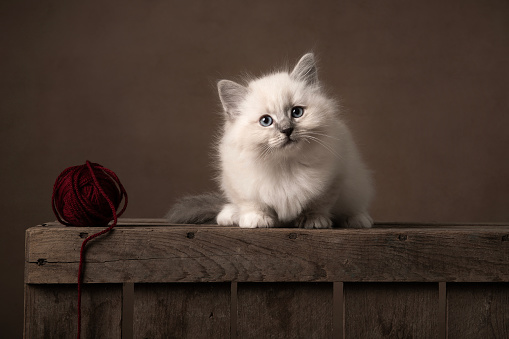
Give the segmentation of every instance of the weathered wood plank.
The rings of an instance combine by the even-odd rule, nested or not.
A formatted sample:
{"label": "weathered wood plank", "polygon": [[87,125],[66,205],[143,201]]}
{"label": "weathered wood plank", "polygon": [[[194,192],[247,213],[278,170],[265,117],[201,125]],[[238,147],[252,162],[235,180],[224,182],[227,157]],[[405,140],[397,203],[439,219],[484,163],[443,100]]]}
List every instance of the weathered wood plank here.
{"label": "weathered wood plank", "polygon": [[344,315],[344,297],[343,295],[344,283],[340,282],[334,282],[333,285],[333,335],[332,339],[340,339],[344,338],[343,335],[344,329],[343,325]]}
{"label": "weathered wood plank", "polygon": [[[64,339],[76,337],[77,331],[77,285],[59,285],[54,284],[50,285],[25,285],[25,317],[24,338],[30,339],[45,338],[60,338]],[[88,285],[83,285],[82,296],[82,327],[81,338],[121,338],[122,334],[122,284],[110,284],[104,285],[100,284]]]}
{"label": "weathered wood plank", "polygon": [[[424,228],[437,227],[443,228],[444,227],[456,227],[473,226],[477,227],[494,226],[507,226],[507,223],[499,222],[470,223],[466,222],[458,223],[445,223],[403,222],[379,222],[377,221],[374,226],[376,228],[416,228],[420,227]],[[145,225],[150,226],[179,226],[190,225],[188,224],[179,224],[169,223],[167,219],[161,218],[120,218],[116,227],[133,226],[141,226]],[[48,227],[63,227],[64,225],[55,220],[56,221],[52,221],[41,224]],[[206,226],[214,226],[223,227],[216,224],[199,224]]]}
{"label": "weathered wood plank", "polygon": [[224,283],[176,283],[174,284],[135,284],[134,311],[134,338],[194,338],[228,338],[230,334],[230,284]]}
{"label": "weathered wood plank", "polygon": [[239,338],[331,338],[333,329],[333,287],[331,283],[238,283],[238,318],[237,329]]}
{"label": "weathered wood plank", "polygon": [[[241,282],[258,281],[272,282],[297,281],[388,281],[428,282],[447,281],[509,281],[509,226],[476,226],[395,228],[307,230],[303,229],[242,229],[235,227],[188,226],[125,226],[114,229],[111,233],[91,241],[86,254],[85,282],[216,282],[237,281]],[[27,230],[26,283],[72,283],[76,281],[80,246],[85,236],[101,229],[95,228],[61,227],[35,227]]]}
{"label": "weathered wood plank", "polygon": [[345,338],[438,338],[439,297],[438,284],[410,283],[344,283],[345,311]]}
{"label": "weathered wood plank", "polygon": [[509,338],[509,283],[449,283],[447,286],[448,338],[452,339],[503,338]]}

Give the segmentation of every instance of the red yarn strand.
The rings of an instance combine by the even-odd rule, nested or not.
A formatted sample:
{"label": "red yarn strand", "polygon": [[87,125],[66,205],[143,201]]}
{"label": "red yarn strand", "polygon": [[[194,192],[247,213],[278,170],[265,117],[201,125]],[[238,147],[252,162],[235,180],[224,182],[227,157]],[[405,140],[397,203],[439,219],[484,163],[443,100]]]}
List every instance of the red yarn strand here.
{"label": "red yarn strand", "polygon": [[[86,238],[81,245],[78,273],[78,319],[77,338],[80,339],[81,329],[81,299],[85,249],[88,242],[93,239],[108,232],[116,226],[118,219],[124,212],[127,206],[128,200],[127,192],[114,172],[98,164],[87,161],[85,165],[71,167],[63,171],[57,179],[53,188],[52,203],[53,210],[59,222],[69,226],[99,226],[106,225],[113,219],[112,224],[105,229]],[[98,207],[106,207],[98,205],[102,196],[111,211],[111,215],[105,215],[105,210],[98,210]],[[117,214],[116,210],[123,198],[124,202],[123,208]],[[90,191],[91,186],[99,192],[99,196]],[[88,191],[83,193],[84,187],[88,187]]]}

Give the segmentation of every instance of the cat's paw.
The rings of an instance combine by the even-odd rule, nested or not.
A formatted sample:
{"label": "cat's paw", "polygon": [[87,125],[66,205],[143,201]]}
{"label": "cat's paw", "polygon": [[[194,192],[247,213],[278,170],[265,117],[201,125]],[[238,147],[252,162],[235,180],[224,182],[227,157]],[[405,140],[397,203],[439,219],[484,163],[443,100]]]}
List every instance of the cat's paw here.
{"label": "cat's paw", "polygon": [[270,216],[263,213],[259,211],[251,211],[240,215],[239,222],[239,226],[242,228],[264,228],[273,227],[275,223],[274,219]]}
{"label": "cat's paw", "polygon": [[366,213],[362,213],[347,218],[345,222],[345,227],[350,228],[371,228],[373,224],[373,219]]}
{"label": "cat's paw", "polygon": [[238,214],[237,209],[234,205],[228,204],[223,207],[223,208],[216,218],[218,225],[227,226],[235,225],[238,224]]}
{"label": "cat's paw", "polygon": [[306,214],[308,215],[303,215],[297,220],[298,227],[302,228],[313,229],[313,228],[318,229],[331,228],[332,226],[332,222],[330,218],[326,216],[319,214]]}

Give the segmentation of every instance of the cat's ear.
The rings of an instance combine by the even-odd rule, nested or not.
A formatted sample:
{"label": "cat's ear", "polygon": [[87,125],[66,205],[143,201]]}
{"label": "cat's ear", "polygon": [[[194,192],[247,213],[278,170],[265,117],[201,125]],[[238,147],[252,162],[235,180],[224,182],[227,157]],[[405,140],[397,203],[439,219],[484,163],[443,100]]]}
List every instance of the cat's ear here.
{"label": "cat's ear", "polygon": [[314,85],[318,83],[318,79],[317,70],[315,59],[313,53],[307,53],[301,58],[293,70],[290,75],[294,79],[306,82],[309,85]]}
{"label": "cat's ear", "polygon": [[239,113],[239,107],[241,103],[244,99],[248,92],[247,88],[235,82],[228,80],[220,80],[217,85],[220,99],[224,109],[230,116],[234,116]]}

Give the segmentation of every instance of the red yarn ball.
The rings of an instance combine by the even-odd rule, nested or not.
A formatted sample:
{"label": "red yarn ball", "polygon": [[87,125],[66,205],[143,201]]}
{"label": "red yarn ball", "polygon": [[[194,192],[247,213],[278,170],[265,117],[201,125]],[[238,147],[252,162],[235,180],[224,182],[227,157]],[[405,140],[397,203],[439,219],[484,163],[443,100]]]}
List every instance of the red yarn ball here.
{"label": "red yarn ball", "polygon": [[[114,172],[98,164],[86,161],[85,165],[70,167],[64,170],[57,178],[54,185],[52,199],[52,204],[53,210],[58,220],[63,224],[70,226],[104,226],[121,215],[124,212],[127,205],[127,194],[123,186],[117,176]],[[116,212],[120,204],[124,198],[124,205],[121,211],[117,213]]]}

